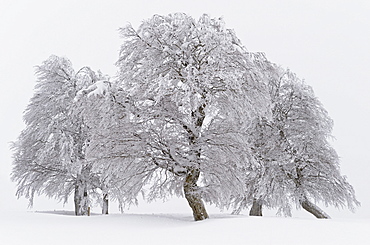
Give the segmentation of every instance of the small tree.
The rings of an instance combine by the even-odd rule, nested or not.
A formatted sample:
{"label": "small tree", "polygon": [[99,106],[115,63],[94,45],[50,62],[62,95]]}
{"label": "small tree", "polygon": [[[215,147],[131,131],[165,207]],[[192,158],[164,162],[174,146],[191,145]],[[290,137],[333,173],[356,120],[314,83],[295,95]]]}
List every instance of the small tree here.
{"label": "small tree", "polygon": [[[249,198],[254,200],[251,215],[262,215],[256,206],[261,208],[263,204],[269,207],[278,207],[280,212],[290,215],[291,203],[300,206],[318,218],[329,218],[329,216],[317,207],[310,199],[316,202],[322,202],[326,205],[333,205],[337,207],[347,207],[351,209],[360,204],[355,197],[353,188],[340,173],[338,155],[329,143],[333,122],[319,101],[315,96],[312,89],[301,81],[292,73],[265,61],[266,65],[265,72],[270,75],[269,88],[272,104],[272,120],[257,120],[255,124],[255,132],[256,138],[252,149],[259,164],[255,171],[250,174],[248,183],[251,191]],[[245,205],[249,202],[243,203],[238,199],[239,205]]]}
{"label": "small tree", "polygon": [[88,141],[88,129],[84,123],[83,119],[74,114],[74,99],[77,92],[83,87],[94,82],[94,73],[86,67],[75,73],[69,60],[56,56],[52,56],[36,68],[37,79],[36,90],[27,108],[24,117],[26,127],[21,133],[17,141],[13,143],[14,157],[12,179],[17,182],[17,197],[24,196],[30,200],[30,205],[32,205],[35,192],[66,201],[74,190],[75,211],[76,215],[86,215],[89,202],[88,191],[93,188],[92,181],[93,177],[91,169],[85,159],[85,148]]}

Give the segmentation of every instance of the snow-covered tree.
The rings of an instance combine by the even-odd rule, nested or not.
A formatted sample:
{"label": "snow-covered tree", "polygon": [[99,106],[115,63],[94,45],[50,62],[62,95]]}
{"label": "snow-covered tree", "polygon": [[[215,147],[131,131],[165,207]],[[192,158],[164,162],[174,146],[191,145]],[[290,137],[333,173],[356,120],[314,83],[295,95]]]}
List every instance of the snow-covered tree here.
{"label": "snow-covered tree", "polygon": [[313,92],[312,88],[297,78],[294,74],[264,60],[265,66],[265,74],[269,74],[269,90],[272,103],[272,120],[259,119],[255,121],[255,132],[256,138],[252,149],[259,164],[254,171],[249,173],[249,194],[238,200],[241,207],[252,203],[251,215],[262,215],[262,205],[274,208],[279,208],[280,212],[290,216],[291,204],[300,206],[318,218],[330,218],[313,203],[318,202],[337,207],[347,207],[351,209],[360,204],[355,197],[354,189],[340,173],[338,155],[329,142],[333,124],[327,112]]}
{"label": "snow-covered tree", "polygon": [[26,126],[13,146],[14,152],[14,164],[12,179],[18,183],[17,196],[25,196],[32,202],[35,194],[42,194],[66,201],[74,191],[75,215],[86,215],[91,197],[97,197],[102,203],[104,213],[108,213],[108,198],[118,200],[121,205],[137,204],[137,197],[140,193],[149,201],[171,195],[185,196],[196,220],[208,219],[203,200],[223,208],[233,204],[237,206],[236,212],[252,204],[251,215],[262,215],[262,206],[278,208],[280,212],[289,215],[293,204],[302,207],[319,218],[329,217],[316,206],[316,202],[353,209],[358,204],[352,187],[340,173],[338,155],[329,143],[333,123],[310,87],[298,79],[294,74],[268,62],[263,54],[247,52],[233,31],[226,28],[222,19],[214,19],[205,14],[196,20],[182,12],[165,16],[156,15],[143,22],[137,30],[130,25],[120,29],[124,41],[121,47],[117,64],[119,71],[114,82],[85,66],[76,73],[68,59],[52,56],[36,69],[37,81],[35,93],[24,115]]}
{"label": "snow-covered tree", "polygon": [[79,108],[79,113],[84,119],[85,124],[89,127],[89,143],[85,153],[87,161],[98,178],[95,182],[101,192],[97,198],[101,200],[103,209],[102,214],[108,214],[108,195],[110,200],[118,200],[121,206],[126,200],[121,192],[121,185],[124,185],[124,180],[120,176],[126,172],[125,167],[122,160],[125,156],[134,159],[137,151],[128,152],[130,142],[129,137],[134,138],[134,125],[129,122],[127,106],[127,101],[120,102],[116,100],[116,96],[120,96],[121,90],[117,90],[114,82],[110,82],[108,78],[103,77],[93,84],[83,89],[78,92],[75,101]]}
{"label": "snow-covered tree", "polygon": [[73,70],[71,62],[67,59],[56,56],[52,56],[36,68],[37,82],[35,86],[35,92],[24,114],[24,120],[26,127],[21,133],[17,141],[13,143],[14,157],[12,179],[17,182],[17,197],[24,196],[29,199],[32,206],[34,194],[42,194],[62,200],[66,202],[71,193],[74,192],[75,211],[77,215],[87,215],[89,202],[88,193],[94,187],[92,183],[94,179],[91,169],[85,158],[85,149],[88,143],[89,133],[83,119],[74,112],[76,107],[74,101],[77,92],[83,88],[95,82],[95,73],[86,66],[77,72]]}
{"label": "snow-covered tree", "polygon": [[149,201],[158,198],[164,198],[169,195],[184,195],[192,209],[195,221],[209,218],[204,206],[203,200],[223,207],[229,205],[230,197],[245,192],[244,173],[240,170],[248,168],[253,164],[248,140],[251,124],[255,118],[268,113],[269,104],[268,93],[261,81],[264,77],[256,66],[253,58],[260,54],[248,54],[232,30],[226,28],[223,20],[204,15],[197,21],[184,14],[178,13],[166,16],[156,15],[142,23],[138,30],[129,25],[120,30],[124,40],[117,64],[119,71],[118,79],[115,83],[113,106],[108,110],[100,110],[106,112],[100,127],[100,137],[92,140],[94,146],[91,157],[100,161],[96,166],[105,169],[105,173],[115,173],[116,195],[124,203],[134,202],[140,191]]}

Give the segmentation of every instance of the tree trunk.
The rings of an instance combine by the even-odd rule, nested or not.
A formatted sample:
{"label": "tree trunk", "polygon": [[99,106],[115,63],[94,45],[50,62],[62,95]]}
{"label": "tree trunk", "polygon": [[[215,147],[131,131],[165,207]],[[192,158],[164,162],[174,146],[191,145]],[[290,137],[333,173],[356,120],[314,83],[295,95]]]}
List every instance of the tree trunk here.
{"label": "tree trunk", "polygon": [[251,209],[249,213],[250,216],[262,216],[262,204],[261,200],[257,199],[253,199],[253,203]]}
{"label": "tree trunk", "polygon": [[[315,216],[316,218],[323,219],[328,219],[331,217],[314,204],[308,200],[307,196],[305,195],[303,191],[302,190],[300,199],[299,201],[303,209],[304,209]],[[302,178],[303,180],[303,176],[302,172],[303,168],[296,167],[296,169],[297,177],[292,180],[295,182],[295,183],[298,190],[301,189],[302,184],[301,183]]]}
{"label": "tree trunk", "polygon": [[315,216],[316,218],[323,219],[330,219],[330,216],[323,211],[321,209],[311,202],[305,197],[300,200],[300,203],[303,209],[304,209]]}
{"label": "tree trunk", "polygon": [[[207,213],[199,191],[199,187],[197,186],[197,182],[199,178],[200,174],[200,169],[193,166],[188,168],[185,179],[184,185],[183,187],[185,196],[193,212],[193,216],[195,221],[203,220],[209,218]],[[191,116],[194,122],[195,130],[191,130],[187,129],[189,136],[189,144],[193,151],[199,165],[201,156],[201,152],[199,147],[197,145],[197,140],[199,136],[205,117],[205,104],[201,104],[196,111],[191,111]],[[205,98],[205,94],[202,94],[202,98],[206,99]]]}
{"label": "tree trunk", "polygon": [[77,179],[75,185],[74,201],[75,207],[75,215],[78,216],[88,215],[88,198],[86,184],[81,180]]}
{"label": "tree trunk", "polygon": [[108,214],[108,203],[109,205],[108,198],[108,194],[106,193],[104,194],[103,195],[103,199],[102,214],[104,215]]}
{"label": "tree trunk", "polygon": [[185,197],[187,200],[193,212],[193,216],[195,221],[203,220],[209,218],[208,214],[207,214],[203,201],[201,200],[201,196],[198,190],[197,182],[199,178],[200,173],[199,169],[191,168],[187,174],[185,179],[184,186],[184,191]]}

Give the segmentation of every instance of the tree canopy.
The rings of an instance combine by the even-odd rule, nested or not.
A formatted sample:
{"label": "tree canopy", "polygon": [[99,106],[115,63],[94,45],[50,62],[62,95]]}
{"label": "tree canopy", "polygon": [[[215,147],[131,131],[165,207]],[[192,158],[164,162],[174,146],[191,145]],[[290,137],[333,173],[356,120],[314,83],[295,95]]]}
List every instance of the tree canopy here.
{"label": "tree canopy", "polygon": [[76,214],[84,214],[89,201],[86,196],[88,188],[93,189],[91,168],[86,161],[85,152],[89,136],[88,129],[82,117],[75,113],[76,109],[74,101],[77,92],[86,86],[95,83],[97,78],[94,72],[88,67],[84,67],[77,72],[73,70],[71,62],[67,59],[51,55],[44,63],[36,68],[37,82],[35,88],[35,93],[30,102],[24,115],[26,127],[21,133],[17,141],[13,143],[14,157],[12,179],[18,183],[17,196],[23,196],[29,198],[31,206],[35,193],[42,194],[66,201],[73,190],[75,190]]}

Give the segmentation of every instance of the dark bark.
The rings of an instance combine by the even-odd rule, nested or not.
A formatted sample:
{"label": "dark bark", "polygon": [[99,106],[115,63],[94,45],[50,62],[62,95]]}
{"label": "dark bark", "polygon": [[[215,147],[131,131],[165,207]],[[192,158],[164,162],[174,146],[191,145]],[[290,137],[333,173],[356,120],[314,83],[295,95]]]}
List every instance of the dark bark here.
{"label": "dark bark", "polygon": [[102,212],[103,216],[104,214],[108,214],[108,203],[109,205],[108,194],[106,193],[104,194],[103,195],[103,203]]}
{"label": "dark bark", "polygon": [[75,185],[74,201],[75,207],[75,215],[78,216],[88,215],[88,198],[87,189],[85,183],[81,180],[77,179]]}
{"label": "dark bark", "polygon": [[[304,209],[315,216],[316,218],[323,219],[328,219],[331,217],[323,211],[313,203],[309,201],[307,197],[304,193],[303,190],[299,202],[303,209]],[[294,178],[293,179],[298,190],[302,190],[302,184],[303,176],[302,172],[304,168],[300,167],[296,167],[296,172],[297,176]],[[291,176],[292,175],[288,176],[291,177]]]}
{"label": "dark bark", "polygon": [[197,182],[199,178],[200,173],[199,169],[191,168],[188,172],[185,179],[184,186],[184,191],[185,197],[187,200],[193,212],[193,216],[195,221],[203,220],[209,218],[208,214],[207,213],[203,202],[201,198],[201,195],[198,190]]}
{"label": "dark bark", "polygon": [[[185,179],[184,186],[184,193],[187,200],[193,212],[193,216],[195,221],[203,220],[209,218],[207,213],[199,191],[199,187],[197,186],[197,182],[199,178],[200,174],[199,168],[193,166],[188,168]],[[196,146],[199,135],[200,130],[202,127],[205,117],[205,111],[204,111],[206,104],[201,104],[196,111],[192,111],[191,115],[195,126],[196,131],[188,130],[189,136],[189,144],[194,150],[194,154],[197,160],[196,162],[199,166],[201,155],[201,150]],[[202,94],[202,97],[205,98],[205,94]]]}
{"label": "dark bark", "polygon": [[330,216],[323,211],[321,209],[311,202],[305,197],[300,200],[300,203],[303,209],[304,209],[315,216],[316,218],[323,219],[330,219]]}
{"label": "dark bark", "polygon": [[254,199],[253,202],[251,209],[249,213],[250,216],[262,216],[262,201],[258,199]]}

